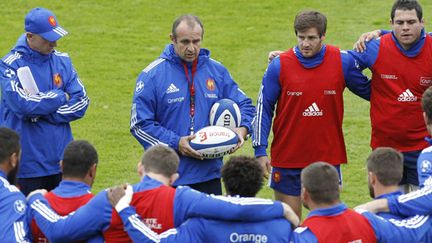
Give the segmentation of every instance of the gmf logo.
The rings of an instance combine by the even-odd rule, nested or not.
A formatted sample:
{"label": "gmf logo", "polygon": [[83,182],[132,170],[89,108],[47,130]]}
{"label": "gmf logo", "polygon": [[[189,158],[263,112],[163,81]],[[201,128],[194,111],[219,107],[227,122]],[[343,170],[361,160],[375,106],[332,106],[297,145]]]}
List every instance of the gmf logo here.
{"label": "gmf logo", "polygon": [[207,140],[208,136],[207,138],[207,133],[205,132],[199,132],[198,135],[200,139],[200,142],[202,142],[206,140]]}

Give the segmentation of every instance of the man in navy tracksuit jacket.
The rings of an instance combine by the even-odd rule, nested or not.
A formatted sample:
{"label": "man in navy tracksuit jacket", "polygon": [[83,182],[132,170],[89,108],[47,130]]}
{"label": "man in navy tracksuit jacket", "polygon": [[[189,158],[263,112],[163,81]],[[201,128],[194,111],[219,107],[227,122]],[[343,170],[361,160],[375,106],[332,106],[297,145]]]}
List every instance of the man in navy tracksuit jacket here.
{"label": "man in navy tracksuit jacket", "polygon": [[[8,127],[18,132],[21,138],[22,153],[21,164],[18,175],[18,183],[21,190],[25,195],[34,190],[40,188],[52,189],[57,186],[61,179],[59,162],[62,158],[64,148],[73,139],[69,122],[83,117],[89,102],[84,87],[72,65],[71,60],[66,53],[57,52],[54,48],[58,39],[67,34],[65,30],[59,26],[56,18],[51,11],[41,8],[35,8],[26,15],[25,22],[26,33],[19,38],[15,47],[0,61],[1,100],[0,105],[0,125]],[[29,68],[39,92],[29,90],[28,86],[23,85],[25,79],[21,80],[17,70],[24,67]]]}
{"label": "man in navy tracksuit jacket", "polygon": [[30,235],[29,224],[26,212],[26,200],[24,196],[15,186],[10,184],[8,180],[14,180],[19,164],[20,147],[18,134],[12,130],[4,127],[0,127],[0,206],[0,233],[2,242],[18,242],[22,243],[26,242],[30,242]]}
{"label": "man in navy tracksuit jacket", "polygon": [[145,68],[138,77],[132,105],[131,120],[131,132],[141,144],[146,149],[157,144],[164,144],[174,149],[179,153],[181,161],[178,171],[181,177],[173,185],[188,185],[195,189],[208,193],[221,194],[220,171],[222,164],[222,158],[210,159],[203,160],[200,154],[189,146],[189,142],[192,138],[191,133],[209,125],[209,113],[213,104],[220,99],[227,98],[237,103],[240,109],[242,118],[237,132],[242,140],[251,130],[251,121],[255,110],[251,101],[234,81],[226,68],[220,63],[210,58],[210,51],[199,48],[203,37],[203,25],[196,16],[185,15],[180,17],[174,22],[171,36],[172,44],[167,45],[160,57]]}

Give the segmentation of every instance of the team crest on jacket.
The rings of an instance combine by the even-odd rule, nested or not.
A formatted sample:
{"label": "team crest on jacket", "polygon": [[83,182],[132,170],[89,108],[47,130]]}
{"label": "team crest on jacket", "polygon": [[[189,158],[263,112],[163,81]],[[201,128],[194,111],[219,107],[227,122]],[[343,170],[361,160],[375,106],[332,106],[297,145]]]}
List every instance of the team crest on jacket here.
{"label": "team crest on jacket", "polygon": [[57,73],[53,75],[53,81],[56,87],[61,87],[62,83],[62,79],[60,75],[60,74]]}
{"label": "team crest on jacket", "polygon": [[215,90],[215,81],[213,79],[209,78],[206,80],[206,86],[208,90],[213,91]]}
{"label": "team crest on jacket", "polygon": [[56,21],[54,17],[55,16],[49,16],[48,21],[51,26],[55,27],[57,24],[56,25]]}
{"label": "team crest on jacket", "polygon": [[26,204],[21,200],[16,200],[14,203],[14,209],[17,213],[22,214],[24,214],[26,208]]}

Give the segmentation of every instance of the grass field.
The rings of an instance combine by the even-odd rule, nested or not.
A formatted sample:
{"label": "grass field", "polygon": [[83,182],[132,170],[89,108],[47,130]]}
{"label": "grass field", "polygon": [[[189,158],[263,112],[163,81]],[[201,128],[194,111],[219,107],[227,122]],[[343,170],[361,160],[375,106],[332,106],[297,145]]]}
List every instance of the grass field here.
{"label": "grass field", "polygon": [[[286,49],[295,45],[295,38],[292,25],[296,12],[306,9],[317,9],[328,16],[328,25],[326,42],[336,45],[343,49],[350,49],[357,38],[363,32],[379,28],[390,28],[388,21],[393,0],[349,0],[345,1],[331,0],[288,0],[261,1],[257,0],[223,1],[162,0],[158,1],[143,1],[133,0],[127,1],[99,0],[91,1],[75,0],[51,1],[33,0],[24,1],[2,0],[0,4],[0,35],[0,53],[6,54],[23,31],[24,16],[32,8],[38,6],[49,8],[55,12],[61,25],[71,33],[58,42],[57,50],[69,53],[78,72],[87,89],[91,102],[85,118],[72,123],[75,139],[87,139],[97,147],[100,157],[96,182],[94,186],[95,192],[107,187],[125,182],[134,183],[139,180],[135,170],[137,162],[144,151],[129,132],[129,123],[131,102],[136,77],[151,61],[158,57],[167,43],[172,21],[178,16],[185,13],[192,13],[201,17],[205,27],[204,47],[210,49],[213,57],[225,65],[242,88],[252,99],[256,99],[261,79],[267,64],[267,52],[276,49]],[[367,102],[355,97],[347,91],[345,95],[345,112],[344,129],[349,159],[349,165],[343,166],[344,188],[342,198],[350,207],[368,200],[364,161],[370,152],[369,143],[370,135],[369,106]],[[432,1],[422,0],[427,30],[431,30],[428,22],[431,18]],[[237,154],[254,155],[249,141]],[[273,193],[266,187],[259,196],[271,198]]]}

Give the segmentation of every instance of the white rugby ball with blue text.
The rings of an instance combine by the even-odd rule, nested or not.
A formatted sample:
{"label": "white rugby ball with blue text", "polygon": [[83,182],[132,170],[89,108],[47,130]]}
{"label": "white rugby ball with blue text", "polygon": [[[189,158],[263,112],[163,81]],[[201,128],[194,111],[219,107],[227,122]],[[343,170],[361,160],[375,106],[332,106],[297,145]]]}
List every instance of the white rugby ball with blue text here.
{"label": "white rugby ball with blue text", "polygon": [[202,154],[205,159],[210,159],[222,157],[227,154],[237,145],[238,141],[238,137],[236,133],[232,130],[228,128],[220,126],[208,126],[203,128],[196,132],[196,137],[190,141],[190,146],[198,152]]}
{"label": "white rugby ball with blue text", "polygon": [[235,102],[229,99],[222,99],[214,103],[210,111],[209,117],[210,125],[214,125],[228,127],[232,128],[239,127],[240,125],[241,119],[241,115],[239,107]]}

